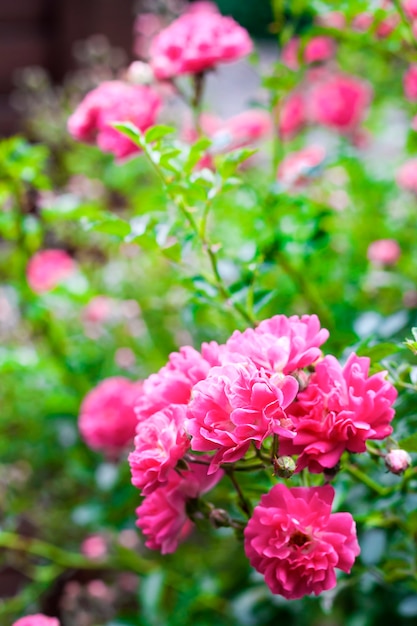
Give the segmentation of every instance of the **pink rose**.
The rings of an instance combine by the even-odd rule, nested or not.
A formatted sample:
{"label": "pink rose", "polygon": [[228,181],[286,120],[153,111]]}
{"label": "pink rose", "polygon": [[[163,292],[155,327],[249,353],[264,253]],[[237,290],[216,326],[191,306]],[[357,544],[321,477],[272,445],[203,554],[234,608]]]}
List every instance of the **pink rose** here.
{"label": "pink rose", "polygon": [[268,135],[272,130],[272,121],[268,112],[261,109],[252,109],[243,112],[223,122],[222,124],[211,136],[214,142],[223,143],[227,150],[233,150],[241,147],[250,145]]}
{"label": "pink rose", "polygon": [[212,368],[207,378],[194,386],[191,400],[188,407],[188,418],[186,422],[186,430],[191,436],[191,448],[196,451],[216,451],[211,460],[209,475],[218,470],[220,464],[238,461],[245,455],[252,441],[259,448],[266,437],[277,433],[281,438],[294,437],[291,421],[287,417],[285,410],[295,397],[298,390],[298,382],[291,376],[273,379],[267,377],[254,366],[249,364],[232,364]]}
{"label": "pink rose", "polygon": [[113,153],[117,159],[122,159],[139,152],[139,148],[128,138],[112,127],[112,122],[133,122],[142,132],[155,124],[157,115],[161,106],[160,96],[152,88],[142,85],[134,85],[118,81],[106,81],[89,93],[79,105],[68,121],[68,130],[75,140],[91,143],[96,142],[99,148],[105,152]]}
{"label": "pink rose", "polygon": [[85,322],[93,324],[100,324],[111,317],[116,303],[112,298],[104,295],[99,295],[92,298],[84,308],[83,313],[83,318]]}
{"label": "pink rose", "polygon": [[278,130],[283,139],[286,140],[290,139],[298,133],[303,128],[307,121],[306,112],[306,107],[304,97],[300,92],[292,92],[282,103],[279,108]]}
{"label": "pink rose", "polygon": [[132,482],[135,487],[142,490],[143,495],[148,495],[167,482],[170,471],[175,468],[178,461],[183,458],[190,446],[189,439],[184,429],[186,409],[184,405],[172,405],[140,422],[134,442],[134,451],[130,453],[129,460],[132,476]]}
{"label": "pink rose", "polygon": [[405,163],[401,166],[397,172],[396,179],[398,186],[405,190],[409,191],[417,195],[417,159],[410,159]]}
{"label": "pink rose", "polygon": [[20,618],[11,625],[13,626],[60,626],[59,620],[53,617],[49,617],[43,614],[35,614]]}
{"label": "pink rose", "polygon": [[195,11],[188,12],[173,22],[159,33],[151,43],[150,52],[150,60],[155,76],[161,80],[169,79],[179,75],[200,73],[209,70],[221,63],[234,61],[252,52],[253,45],[248,32],[230,17],[225,17],[216,11]]}
{"label": "pink rose", "polygon": [[417,0],[402,0],[402,5],[405,12],[409,18],[413,20],[417,18]]}
{"label": "pink rose", "polygon": [[310,93],[309,110],[312,121],[345,133],[350,133],[355,129],[365,116],[366,110],[371,100],[371,89],[368,84],[351,75],[335,74],[326,77],[313,86]]}
{"label": "pink rose", "polygon": [[111,455],[116,454],[133,440],[137,423],[137,417],[133,408],[142,392],[142,383],[132,381],[122,377],[112,377],[104,380],[100,383],[85,396],[80,409],[79,422],[79,428],[81,436],[89,447],[95,450],[99,450]]}
{"label": "pink rose", "polygon": [[312,593],[317,595],[336,586],[335,568],[349,573],[360,550],[357,540],[355,522],[349,513],[331,513],[331,508],[334,497],[334,490],[331,486],[287,488],[284,484],[278,484],[262,497],[245,529],[245,552],[252,566],[265,577],[265,582],[273,593],[281,595],[288,599],[297,599]]}
{"label": "pink rose", "polygon": [[[178,472],[172,470],[169,474],[165,485],[158,488],[145,498],[140,506],[135,510],[138,518],[136,523],[147,538],[145,546],[154,550],[160,550],[162,554],[173,553],[177,548],[179,543],[185,540],[192,530],[194,525],[187,515],[186,507],[188,502],[211,490],[223,476],[223,472],[219,471],[209,477],[207,473],[207,466],[195,463],[189,463],[189,470]],[[208,460],[204,457],[199,457],[200,461]]]}
{"label": "pink rose", "polygon": [[325,61],[333,57],[335,53],[335,42],[331,37],[325,36],[317,36],[308,41],[304,50],[304,56],[306,63],[310,64],[312,63]]}
{"label": "pink rose", "polygon": [[367,252],[367,256],[370,261],[375,264],[394,265],[398,260],[401,254],[401,250],[399,245],[396,240],[390,239],[382,239],[372,242],[369,246]]}
{"label": "pink rose", "polygon": [[89,536],[85,538],[81,545],[81,551],[83,555],[92,560],[98,560],[102,559],[107,555],[108,551],[108,546],[106,540],[102,535],[98,534],[94,534]]}
{"label": "pink rose", "polygon": [[358,356],[352,353],[343,368],[334,356],[328,355],[315,366],[315,372],[311,377],[306,388],[298,394],[296,401],[286,410],[294,423],[297,434],[292,441],[283,441],[279,451],[281,455],[299,454],[297,465],[298,471],[307,466],[310,472],[318,473],[336,466],[345,450],[356,453],[366,452],[366,440],[384,439],[392,433],[391,422],[394,416],[393,404],[397,396],[396,389],[385,378],[386,372],[380,372],[369,376],[370,359]]}
{"label": "pink rose", "polygon": [[404,89],[405,95],[408,100],[412,102],[417,102],[417,65],[411,65],[405,74],[403,83],[404,85]]}
{"label": "pink rose", "polygon": [[51,290],[66,279],[69,276],[75,272],[76,268],[76,264],[72,258],[64,250],[54,249],[48,249],[37,252],[29,261],[27,268],[27,280],[30,287],[33,291],[40,294]]}
{"label": "pink rose", "polygon": [[323,161],[325,157],[325,150],[322,146],[316,145],[312,145],[298,151],[288,154],[279,165],[277,175],[277,180],[281,183],[287,186],[300,186],[306,184],[309,180],[309,176],[312,170],[320,165]]}

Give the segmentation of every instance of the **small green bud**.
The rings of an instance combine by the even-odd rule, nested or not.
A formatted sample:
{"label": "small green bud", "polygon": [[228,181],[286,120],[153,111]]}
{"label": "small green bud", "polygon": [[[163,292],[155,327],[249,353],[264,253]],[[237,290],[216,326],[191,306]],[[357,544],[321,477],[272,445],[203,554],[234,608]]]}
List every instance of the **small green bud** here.
{"label": "small green bud", "polygon": [[289,478],[295,473],[296,465],[292,457],[288,456],[281,456],[279,457],[275,457],[273,461],[274,471],[275,476],[278,476],[282,478]]}

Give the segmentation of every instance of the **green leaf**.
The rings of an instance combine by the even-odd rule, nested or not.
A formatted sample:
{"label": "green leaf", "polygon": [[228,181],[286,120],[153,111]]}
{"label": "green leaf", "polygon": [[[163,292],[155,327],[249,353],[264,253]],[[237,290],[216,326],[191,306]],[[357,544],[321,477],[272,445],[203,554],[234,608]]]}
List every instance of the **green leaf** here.
{"label": "green leaf", "polygon": [[85,230],[92,230],[116,236],[122,239],[131,234],[131,227],[129,223],[115,216],[110,216],[105,219],[97,221],[86,220],[82,219],[81,222]]}
{"label": "green leaf", "polygon": [[141,132],[133,123],[129,122],[113,122],[111,125],[117,130],[130,139],[136,145],[142,148],[144,147],[144,138]]}
{"label": "green leaf", "polygon": [[170,126],[164,125],[159,125],[149,128],[145,133],[145,140],[148,144],[159,140],[175,132],[176,130],[175,128]]}
{"label": "green leaf", "polygon": [[400,448],[408,452],[417,452],[417,434],[414,434],[401,440],[398,444]]}
{"label": "green leaf", "polygon": [[358,356],[365,356],[370,358],[372,362],[376,361],[379,362],[387,357],[397,353],[402,349],[398,345],[391,343],[386,342],[384,343],[378,344],[371,347],[367,346],[361,347],[357,352]]}

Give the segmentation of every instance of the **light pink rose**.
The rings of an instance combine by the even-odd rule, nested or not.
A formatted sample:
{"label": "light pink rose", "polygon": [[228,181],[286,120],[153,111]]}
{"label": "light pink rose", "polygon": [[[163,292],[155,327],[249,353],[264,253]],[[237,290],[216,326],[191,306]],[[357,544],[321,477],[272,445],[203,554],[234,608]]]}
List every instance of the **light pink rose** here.
{"label": "light pink rose", "polygon": [[243,332],[235,331],[226,343],[220,357],[222,363],[232,360],[236,362],[243,362],[252,361],[257,367],[270,375],[278,373],[289,374],[296,370],[311,365],[321,357],[322,353],[319,348],[327,339],[330,333],[325,329],[320,327],[320,321],[316,315],[292,316],[278,315],[269,319],[262,321],[256,329],[248,329]]}
{"label": "light pink rose", "polygon": [[409,18],[413,20],[417,18],[417,0],[402,0],[402,5],[405,12]]}
{"label": "light pink rose", "polygon": [[286,65],[290,69],[295,71],[299,69],[299,55],[300,45],[299,38],[293,37],[283,47],[281,51],[281,59],[282,63]]}
{"label": "light pink rose", "polygon": [[386,454],[385,459],[385,464],[387,468],[391,473],[399,475],[408,469],[411,465],[412,461],[411,457],[405,450],[399,449],[394,449]]}
{"label": "light pink rose", "polygon": [[[180,473],[173,470],[169,473],[167,483],[157,489],[143,500],[142,504],[136,509],[137,519],[136,523],[147,538],[145,544],[149,549],[158,550],[163,554],[173,553],[177,548],[179,543],[185,540],[192,530],[194,525],[187,515],[186,507],[188,502],[209,491],[219,482],[224,473],[220,470],[211,476],[207,476],[207,466],[195,463],[189,463],[189,469]],[[201,456],[200,461],[207,461],[206,457]]]}
{"label": "light pink rose", "polygon": [[401,254],[401,249],[397,241],[393,239],[383,239],[372,242],[369,246],[367,252],[367,257],[373,264],[395,265]]}
{"label": "light pink rose", "polygon": [[403,189],[411,192],[417,195],[417,159],[410,159],[399,168],[396,175],[396,181],[399,187]]}
{"label": "light pink rose", "polygon": [[161,106],[160,96],[152,88],[142,85],[134,85],[118,81],[106,81],[89,93],[79,105],[68,121],[68,130],[74,139],[89,143],[96,143],[101,150],[114,154],[117,159],[123,159],[139,152],[139,148],[127,137],[111,126],[113,122],[132,122],[143,132],[156,123],[156,118]]}
{"label": "light pink rose", "polygon": [[107,541],[102,535],[98,534],[94,534],[85,538],[81,545],[81,551],[83,555],[92,560],[99,560],[103,558],[107,555],[108,551]]}
{"label": "light pink rose", "polygon": [[253,45],[248,32],[230,17],[225,17],[214,11],[188,12],[173,22],[159,33],[151,43],[150,52],[150,62],[156,77],[161,80],[169,79],[184,74],[193,74],[200,73],[213,68],[221,63],[234,61],[252,52]]}
{"label": "light pink rose", "polygon": [[316,145],[311,145],[296,152],[292,152],[285,157],[278,167],[277,180],[287,186],[292,186],[296,187],[308,183],[311,171],[322,163],[325,157],[325,150],[322,146]]}
{"label": "light pink rose", "polygon": [[305,389],[299,393],[296,400],[286,411],[294,422],[297,434],[292,441],[283,441],[279,451],[281,455],[299,454],[297,465],[298,471],[307,466],[310,472],[318,473],[336,466],[345,450],[355,453],[366,452],[366,440],[384,439],[392,433],[391,422],[394,416],[393,404],[397,396],[396,390],[390,382],[385,379],[386,372],[380,372],[369,376],[370,358],[360,357],[352,353],[343,368],[334,356],[328,355],[315,366],[315,371]]}
{"label": "light pink rose", "polygon": [[346,25],[346,19],[344,14],[337,11],[332,12],[324,13],[318,16],[317,16],[316,20],[318,24],[326,28],[330,28],[338,30],[343,30]]}
{"label": "light pink rose", "polygon": [[189,346],[182,347],[179,352],[175,352],[170,354],[168,363],[155,374],[150,375],[143,383],[143,394],[138,400],[135,410],[138,418],[139,424],[145,419],[157,412],[173,404],[180,405],[186,405],[189,401],[193,385],[206,377],[210,368],[219,363],[218,356],[219,347],[214,341],[209,344],[203,344],[201,353]]}
{"label": "light pink rose", "polygon": [[417,102],[417,65],[414,64],[410,66],[404,76],[404,80],[403,82],[405,95],[408,100],[412,102]]}
{"label": "light pink rose", "polygon": [[369,12],[362,12],[354,16],[351,25],[353,29],[363,32],[367,31],[372,26],[374,19],[373,13]]}
{"label": "light pink rose", "polygon": [[53,617],[49,617],[43,614],[35,614],[20,618],[11,625],[13,626],[60,626],[59,620]]}
{"label": "light pink rose", "polygon": [[157,488],[167,483],[169,473],[183,457],[190,446],[189,439],[184,429],[186,410],[185,405],[172,405],[154,414],[150,417],[140,422],[134,442],[134,451],[129,454],[129,462],[132,475],[132,482],[135,487],[142,490],[142,495],[149,495]]}
{"label": "light pink rose", "polygon": [[83,318],[85,322],[93,324],[100,324],[111,317],[116,303],[112,298],[104,295],[99,295],[92,298],[84,308],[83,313]]}
{"label": "light pink rose", "polygon": [[336,586],[335,568],[349,573],[360,550],[357,540],[355,522],[349,513],[331,513],[331,508],[334,497],[334,490],[331,486],[287,488],[284,484],[278,484],[262,497],[245,529],[245,552],[252,566],[265,577],[265,582],[273,593],[281,595],[288,599],[297,599],[313,593],[317,595]]}
{"label": "light pink rose", "polygon": [[26,272],[28,283],[33,292],[40,293],[47,292],[53,289],[76,271],[76,263],[65,250],[53,249],[48,249],[37,252],[29,261]]}
{"label": "light pink rose", "polygon": [[138,398],[142,393],[142,383],[132,381],[123,377],[112,377],[104,380],[100,383],[85,396],[81,406],[78,424],[81,436],[90,448],[104,452],[110,455],[116,454],[133,440],[137,423],[137,419],[134,408]]}
{"label": "light pink rose", "polygon": [[226,150],[232,150],[255,143],[272,132],[272,121],[268,112],[261,109],[250,109],[226,120],[222,123],[221,127],[214,131],[211,137],[215,142],[223,143]]}
{"label": "light pink rose", "polygon": [[309,95],[309,113],[312,121],[345,133],[350,133],[358,126],[364,117],[371,98],[372,92],[370,86],[365,82],[353,76],[341,74],[332,74],[317,82],[312,88]]}
{"label": "light pink rose", "polygon": [[287,140],[295,136],[305,125],[307,121],[307,115],[304,97],[300,92],[292,92],[280,105],[279,110],[278,129],[282,139]]}
{"label": "light pink rose", "polygon": [[211,459],[209,474],[217,471],[221,463],[232,463],[244,457],[252,441],[259,448],[266,437],[276,434],[281,438],[294,437],[292,425],[285,412],[286,407],[292,402],[298,392],[298,382],[290,376],[273,379],[266,376],[253,365],[239,363],[212,368],[207,378],[194,386],[191,400],[188,406],[188,418],[186,422],[186,430],[191,436],[191,448],[196,451],[213,451],[217,452]]}

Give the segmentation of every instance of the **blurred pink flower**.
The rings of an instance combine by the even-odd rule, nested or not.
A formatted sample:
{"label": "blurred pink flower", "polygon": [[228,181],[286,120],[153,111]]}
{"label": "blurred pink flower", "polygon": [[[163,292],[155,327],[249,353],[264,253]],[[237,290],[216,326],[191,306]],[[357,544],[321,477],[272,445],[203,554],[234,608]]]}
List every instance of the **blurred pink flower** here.
{"label": "blurred pink flower", "polygon": [[369,246],[367,252],[367,257],[373,264],[393,265],[397,262],[401,254],[401,249],[397,241],[393,239],[382,239],[372,242]]}
{"label": "blurred pink flower", "polygon": [[[138,518],[136,524],[140,528],[147,538],[145,546],[154,550],[160,550],[163,555],[174,552],[180,543],[190,534],[194,525],[187,515],[186,507],[188,501],[196,498],[212,489],[223,476],[223,472],[219,471],[209,477],[207,473],[207,467],[196,463],[190,463],[188,470],[178,473],[173,470],[169,473],[166,485],[160,487],[144,499],[141,505],[135,510]],[[199,457],[200,461],[207,461],[206,457]]]}
{"label": "blurred pink flower", "polygon": [[117,454],[128,444],[133,440],[137,419],[134,409],[135,404],[142,393],[142,383],[132,381],[122,377],[112,377],[104,380],[100,383],[85,396],[80,409],[79,422],[79,428],[81,436],[90,448],[104,452],[110,455]]}
{"label": "blurred pink flower", "polygon": [[349,513],[331,513],[331,508],[334,497],[334,490],[331,486],[287,488],[284,484],[278,484],[262,497],[245,529],[245,552],[252,566],[265,577],[265,581],[273,593],[281,595],[288,599],[297,599],[312,593],[317,595],[336,586],[335,568],[349,573],[360,550],[357,540],[355,522]]}
{"label": "blurred pink flower", "polygon": [[201,1],[196,1],[189,5],[186,10],[187,13],[220,13],[217,6],[214,2],[203,0],[199,0]]}
{"label": "blurred pink flower", "polygon": [[98,534],[94,534],[85,538],[81,545],[81,553],[88,558],[92,560],[99,560],[105,557],[108,552],[108,548],[106,540],[102,535]]}
{"label": "blurred pink flower", "polygon": [[396,474],[401,474],[405,471],[411,466],[412,460],[410,455],[405,450],[399,449],[394,449],[386,454],[385,459],[385,464],[387,468],[391,473]]}
{"label": "blurred pink flower", "polygon": [[353,29],[363,32],[368,30],[372,26],[374,19],[373,13],[369,12],[361,12],[353,17],[351,25]]}
{"label": "blurred pink flower", "polygon": [[340,12],[336,11],[331,11],[333,12],[324,13],[317,16],[316,20],[318,24],[324,27],[328,28],[332,28],[338,30],[343,30],[346,25],[346,19],[344,14]]}
{"label": "blurred pink flower", "polygon": [[371,101],[372,91],[367,83],[353,76],[341,74],[329,74],[313,86],[309,95],[309,113],[312,121],[345,133],[352,132],[362,120]]}
{"label": "blurred pink flower", "polygon": [[230,17],[225,17],[214,11],[197,11],[184,14],[159,33],[152,42],[150,49],[150,61],[156,77],[161,80],[173,78],[179,75],[200,73],[210,69],[221,63],[234,61],[252,52],[253,45],[248,32]]}
{"label": "blurred pink flower", "polygon": [[417,159],[415,158],[407,161],[401,166],[397,172],[396,177],[396,181],[399,187],[400,187],[417,195]]}
{"label": "blurred pink flower", "polygon": [[299,57],[300,43],[298,37],[292,37],[283,47],[281,51],[281,59],[282,63],[286,65],[290,69],[296,71],[299,67]]}
{"label": "blurred pink flower", "polygon": [[191,436],[191,448],[196,451],[217,451],[211,459],[209,474],[217,471],[221,463],[236,462],[244,456],[252,441],[259,448],[266,437],[276,434],[281,438],[294,437],[292,425],[285,412],[286,407],[294,400],[298,390],[298,382],[291,376],[273,379],[266,376],[252,364],[231,364],[220,367],[214,367],[207,378],[194,386],[191,400],[188,406],[186,429]]}
{"label": "blurred pink flower", "polygon": [[402,5],[405,12],[409,18],[413,20],[417,18],[417,0],[402,0]]}
{"label": "blurred pink flower", "polygon": [[335,53],[335,43],[333,39],[327,36],[317,36],[308,41],[304,49],[304,54],[305,62],[309,64],[316,62],[320,62],[325,61],[333,57]]}
{"label": "blurred pink flower", "polygon": [[116,303],[112,298],[104,295],[99,295],[92,298],[84,308],[83,313],[83,321],[93,324],[100,324],[111,317]]}
{"label": "blurred pink flower", "polygon": [[178,461],[183,458],[190,446],[189,439],[184,429],[186,410],[185,405],[171,405],[139,423],[134,441],[134,449],[129,456],[129,461],[132,477],[132,482],[135,487],[142,490],[142,494],[146,496],[153,492],[157,488],[167,483],[170,471],[175,468]]}
{"label": "blurred pink flower", "polygon": [[49,617],[43,614],[35,614],[20,618],[11,625],[13,626],[60,626],[59,620],[53,617]]}
{"label": "blurred pink flower", "polygon": [[343,368],[334,356],[328,355],[315,366],[315,372],[311,377],[306,388],[298,394],[296,401],[286,411],[293,421],[297,432],[296,437],[291,441],[282,441],[279,452],[282,455],[300,454],[297,464],[298,471],[307,466],[310,472],[318,473],[336,466],[344,450],[356,453],[366,452],[366,440],[384,439],[392,433],[391,422],[394,416],[393,404],[397,396],[396,390],[390,382],[385,379],[386,372],[380,372],[369,376],[370,359],[352,353]]}
{"label": "blurred pink flower", "polygon": [[315,168],[323,162],[326,154],[325,149],[319,145],[312,145],[287,155],[279,165],[277,175],[277,180],[287,186],[298,186],[306,184],[310,178],[309,173]]}
{"label": "blurred pink flower", "polygon": [[218,141],[224,144],[227,150],[233,150],[241,147],[250,145],[261,139],[272,132],[272,121],[270,115],[267,111],[260,109],[249,109],[226,120],[222,123],[221,127],[214,131],[212,138],[214,142]]}
{"label": "blurred pink flower", "polygon": [[128,138],[112,127],[112,122],[133,122],[142,132],[155,124],[157,115],[161,106],[160,96],[152,88],[142,85],[134,85],[118,81],[107,81],[100,85],[86,96],[68,120],[68,130],[75,140],[91,143],[96,142],[99,148],[105,152],[113,153],[117,159],[122,159],[139,152],[139,148]]}
{"label": "blurred pink flower", "polygon": [[65,250],[53,249],[48,249],[37,252],[29,261],[27,268],[27,280],[30,287],[34,292],[39,293],[50,291],[76,271],[76,263]]}
{"label": "blurred pink flower", "polygon": [[307,119],[306,112],[306,106],[304,96],[298,92],[292,92],[281,104],[278,110],[278,126],[279,132],[283,139],[290,139],[300,131],[306,123]]}
{"label": "blurred pink flower", "polygon": [[408,100],[412,102],[417,102],[417,65],[415,64],[410,66],[404,76],[404,80],[403,82],[405,95]]}

